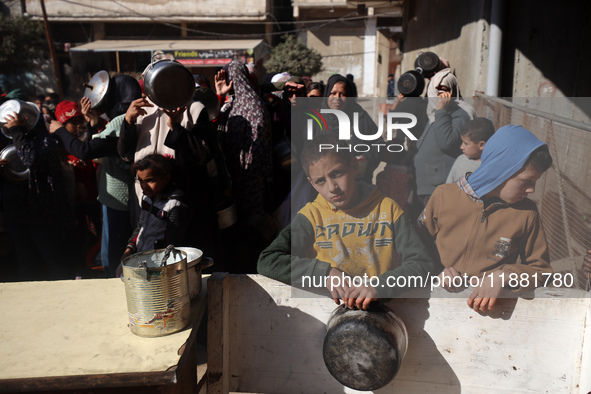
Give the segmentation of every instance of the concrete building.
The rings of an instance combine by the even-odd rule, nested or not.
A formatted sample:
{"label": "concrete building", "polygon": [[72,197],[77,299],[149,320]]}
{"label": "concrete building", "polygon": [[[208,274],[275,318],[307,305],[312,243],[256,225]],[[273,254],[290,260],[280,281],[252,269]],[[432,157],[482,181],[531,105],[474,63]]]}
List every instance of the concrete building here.
{"label": "concrete building", "polygon": [[396,73],[401,57],[396,39],[402,31],[402,1],[299,0],[293,0],[293,15],[298,24],[306,26],[308,30],[299,32],[299,35],[306,44],[323,55],[324,71],[312,78],[325,81],[333,74],[353,74],[359,97],[386,97],[387,81],[388,73]]}
{"label": "concrete building", "polygon": [[[588,21],[591,14],[591,3],[575,1],[555,2],[545,0],[535,1],[477,0],[473,1],[449,0],[435,2],[426,0],[405,0],[404,5],[404,33],[402,43],[404,56],[400,66],[403,72],[413,69],[416,56],[423,51],[432,51],[449,60],[452,69],[458,79],[463,95],[468,97],[480,92],[499,97],[522,98],[523,104],[547,110],[547,100],[538,100],[535,104],[532,98],[591,97],[591,75],[585,70],[591,56],[591,44]],[[591,113],[591,106],[573,105],[558,109],[562,115],[579,120],[588,120]]]}
{"label": "concrete building", "polygon": [[[165,0],[150,0],[139,3],[133,0],[111,1],[104,0],[94,1],[80,0],[74,1],[44,0],[47,17],[55,45],[65,91],[76,96],[81,84],[101,68],[114,73],[127,73],[137,77],[148,64],[154,51],[161,50],[183,63],[195,74],[203,74],[211,80],[220,66],[235,57],[254,64],[260,78],[265,72],[263,63],[270,49],[285,31],[296,32],[309,47],[316,49],[323,55],[324,71],[312,77],[316,80],[327,80],[330,75],[337,73],[353,75],[360,96],[385,96],[387,75],[396,72],[401,57],[395,37],[400,37],[402,20],[402,0],[353,2],[348,0],[248,0],[241,2],[231,2],[182,0],[173,2]],[[35,0],[22,1],[24,13],[35,19],[43,19],[42,2]]]}
{"label": "concrete building", "polygon": [[[184,64],[195,74],[205,75],[210,81],[221,66],[236,58],[256,66],[259,73],[263,73],[262,63],[275,36],[274,32],[277,28],[277,15],[282,15],[288,1],[256,0],[247,0],[240,2],[199,1],[185,0],[172,2],[164,0],[150,0],[142,3],[131,0],[115,1],[72,1],[44,0],[46,13],[57,52],[66,92],[74,96],[82,83],[99,70],[130,74],[137,78],[149,63],[154,51],[162,51]],[[28,16],[37,19],[43,19],[42,1],[26,0],[24,10]]]}

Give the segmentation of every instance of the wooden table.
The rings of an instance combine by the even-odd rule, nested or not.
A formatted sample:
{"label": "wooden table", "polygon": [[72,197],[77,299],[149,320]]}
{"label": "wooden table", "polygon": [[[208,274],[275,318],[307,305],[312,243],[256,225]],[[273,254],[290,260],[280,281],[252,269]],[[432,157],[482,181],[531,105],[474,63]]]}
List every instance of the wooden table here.
{"label": "wooden table", "polygon": [[[404,394],[412,393],[431,394],[563,393],[582,394],[591,393],[591,294],[581,290],[540,288],[519,298],[503,298],[498,301],[494,312],[479,314],[466,306],[471,289],[454,294],[437,287],[432,293],[420,294],[390,301],[386,304],[404,321],[408,332],[408,349],[399,372],[393,381],[373,393]],[[207,394],[246,393],[273,393],[290,394],[313,393],[363,393],[343,386],[331,376],[323,361],[322,348],[328,319],[336,306],[332,299],[307,293],[259,275],[228,275],[213,273],[208,282],[208,310],[216,313],[208,313],[207,380]]]}
{"label": "wooden table", "polygon": [[119,279],[104,279],[40,282],[0,283],[0,310],[5,314],[0,330],[0,392],[19,392],[81,390],[130,393],[139,392],[189,393],[196,390],[197,383],[196,360],[196,342],[197,330],[204,314],[206,287],[204,282],[203,292],[191,302],[191,323],[182,331],[162,337],[148,338],[133,335],[128,326],[128,317],[124,283]]}

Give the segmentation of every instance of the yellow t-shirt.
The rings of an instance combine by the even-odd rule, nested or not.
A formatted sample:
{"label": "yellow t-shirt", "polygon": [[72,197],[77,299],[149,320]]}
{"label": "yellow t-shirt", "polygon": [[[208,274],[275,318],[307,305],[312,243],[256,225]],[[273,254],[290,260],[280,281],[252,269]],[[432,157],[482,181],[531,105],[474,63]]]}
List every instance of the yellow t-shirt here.
{"label": "yellow t-shirt", "polygon": [[378,276],[392,269],[394,234],[394,224],[404,212],[393,199],[383,196],[375,187],[361,204],[349,210],[339,210],[319,195],[314,202],[308,204],[298,212],[305,216],[315,229],[315,241],[312,249],[307,252],[308,257],[327,262],[351,276]]}

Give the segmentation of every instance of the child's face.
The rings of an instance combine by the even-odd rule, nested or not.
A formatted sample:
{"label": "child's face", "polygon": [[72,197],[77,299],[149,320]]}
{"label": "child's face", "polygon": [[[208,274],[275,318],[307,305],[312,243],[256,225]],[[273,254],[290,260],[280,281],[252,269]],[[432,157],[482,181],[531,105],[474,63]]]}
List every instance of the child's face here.
{"label": "child's face", "polygon": [[543,173],[537,171],[530,165],[527,166],[519,171],[488,194],[490,197],[499,197],[508,204],[513,204],[524,199],[531,193],[535,192],[535,185],[537,181],[542,175]]}
{"label": "child's face", "polygon": [[68,132],[74,136],[77,137],[86,131],[86,124],[85,119],[81,116],[77,116],[72,118],[71,118],[63,124],[63,125]]}
{"label": "child's face", "polygon": [[147,169],[145,170],[137,171],[136,176],[139,182],[143,192],[147,196],[153,198],[162,192],[170,180],[170,174],[163,176],[159,176],[154,173],[152,169]]}
{"label": "child's face", "polygon": [[330,153],[309,166],[308,171],[309,175],[308,180],[319,194],[338,209],[346,209],[355,206],[358,194],[355,179],[357,171],[357,161],[354,157],[350,163],[348,163],[336,153]]}
{"label": "child's face", "polygon": [[466,135],[461,135],[462,142],[461,147],[462,153],[466,155],[470,160],[476,160],[480,159],[485,143],[485,141],[474,142]]}

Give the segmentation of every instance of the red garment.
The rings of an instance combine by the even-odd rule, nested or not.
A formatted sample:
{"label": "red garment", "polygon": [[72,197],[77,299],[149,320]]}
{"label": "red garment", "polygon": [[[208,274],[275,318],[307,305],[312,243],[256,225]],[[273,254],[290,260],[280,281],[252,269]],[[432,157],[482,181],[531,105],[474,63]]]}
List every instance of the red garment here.
{"label": "red garment", "polygon": [[78,190],[83,188],[83,193],[76,193],[76,203],[95,201],[98,196],[98,191],[96,175],[96,169],[97,165],[91,160],[82,160],[72,155],[68,155],[68,162],[72,167],[74,171],[75,181]]}
{"label": "red garment", "polygon": [[410,191],[410,180],[413,175],[391,166],[386,166],[383,171],[376,176],[376,185],[382,194],[395,200],[404,211],[407,211],[408,207],[408,202]]}

